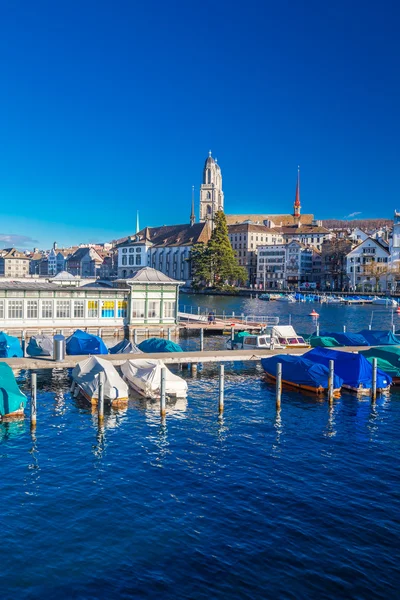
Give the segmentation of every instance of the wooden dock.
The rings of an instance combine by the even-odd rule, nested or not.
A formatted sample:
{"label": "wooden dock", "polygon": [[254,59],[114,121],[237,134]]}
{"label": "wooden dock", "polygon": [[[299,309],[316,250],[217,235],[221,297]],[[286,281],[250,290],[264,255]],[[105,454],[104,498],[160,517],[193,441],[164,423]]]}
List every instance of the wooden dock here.
{"label": "wooden dock", "polygon": [[[288,349],[276,349],[274,350],[266,349],[204,351],[164,353],[129,354],[107,355],[100,355],[102,359],[106,360],[117,366],[122,365],[126,360],[135,359],[161,359],[165,364],[174,365],[208,363],[239,362],[259,361],[263,358],[280,354],[301,355],[308,351],[308,348],[292,348]],[[71,356],[67,355],[64,361],[59,362],[48,358],[32,357],[0,359],[0,362],[5,362],[15,370],[31,370],[73,368],[79,362],[88,357],[85,355]],[[339,347],[334,349],[339,351],[356,352],[368,349],[368,347],[364,346],[362,347]]]}

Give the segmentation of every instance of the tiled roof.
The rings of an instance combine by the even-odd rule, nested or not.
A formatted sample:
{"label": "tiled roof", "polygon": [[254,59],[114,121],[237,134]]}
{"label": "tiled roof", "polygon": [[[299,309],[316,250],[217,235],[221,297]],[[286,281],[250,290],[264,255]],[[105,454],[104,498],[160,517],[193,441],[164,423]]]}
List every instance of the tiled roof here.
{"label": "tiled roof", "polygon": [[180,282],[169,277],[160,271],[150,267],[145,267],[140,269],[135,273],[127,279],[119,280],[120,281],[128,282],[149,283],[165,283],[176,284]]}
{"label": "tiled roof", "polygon": [[244,233],[252,233],[250,232],[259,233],[263,233],[267,234],[268,233],[274,234],[281,233],[275,228],[269,228],[264,225],[260,224],[246,223],[238,224],[229,225],[228,230],[229,234]]}
{"label": "tiled roof", "polygon": [[24,259],[29,260],[29,257],[25,254],[21,252],[14,248],[7,248],[9,249],[4,249],[3,253],[3,257],[9,259]]}
{"label": "tiled roof", "polygon": [[[226,220],[228,225],[231,225],[239,223],[243,223],[246,221],[251,221],[255,224],[263,224],[264,221],[272,221],[278,228],[281,224],[283,226],[296,224],[297,220],[293,215],[287,214],[277,215],[279,214],[245,214],[241,215],[226,215]],[[300,224],[311,224],[314,219],[314,214],[304,214],[300,216]]]}
{"label": "tiled roof", "polygon": [[211,233],[208,223],[196,223],[192,226],[188,224],[180,225],[163,226],[151,228],[147,227],[143,229],[131,237],[131,241],[127,240],[120,243],[119,246],[128,246],[141,244],[150,242],[152,246],[160,247],[175,246],[190,246],[196,243],[201,242],[207,243]]}

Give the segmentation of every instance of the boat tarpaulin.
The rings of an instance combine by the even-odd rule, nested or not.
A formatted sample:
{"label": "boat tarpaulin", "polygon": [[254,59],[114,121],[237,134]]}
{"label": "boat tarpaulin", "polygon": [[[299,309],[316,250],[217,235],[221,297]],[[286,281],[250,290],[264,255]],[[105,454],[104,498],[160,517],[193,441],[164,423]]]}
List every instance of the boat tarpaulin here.
{"label": "boat tarpaulin", "polygon": [[154,337],[143,341],[137,347],[142,351],[146,353],[153,353],[176,352],[183,352],[182,348],[177,344],[170,340],[159,338]]}
{"label": "boat tarpaulin", "polygon": [[11,367],[5,363],[0,363],[0,415],[2,416],[7,415],[25,407],[26,405],[26,396],[20,391]]}
{"label": "boat tarpaulin", "polygon": [[308,340],[309,344],[313,347],[338,347],[342,345],[333,337],[323,336],[311,335]]}
{"label": "boat tarpaulin", "polygon": [[39,356],[53,356],[53,339],[51,336],[40,335],[36,336],[32,336],[30,339],[26,349],[27,354],[34,357]]}
{"label": "boat tarpaulin", "polygon": [[370,345],[363,335],[357,333],[353,333],[349,332],[343,333],[338,332],[330,333],[323,332],[321,335],[323,337],[330,337],[334,339],[342,346],[368,346]]}
{"label": "boat tarpaulin", "polygon": [[378,358],[378,367],[381,368],[379,364],[379,360],[383,360],[391,364],[398,372],[400,369],[400,347],[396,346],[376,346],[378,347],[371,348],[367,350],[362,350],[361,353],[366,359]]}
{"label": "boat tarpaulin", "polygon": [[[317,364],[300,356],[283,355],[277,355],[267,358],[263,358],[261,362],[265,372],[272,376],[276,377],[276,364],[282,363],[282,379],[286,381],[297,385],[313,387],[321,387],[325,389],[328,388],[329,368],[321,364]],[[342,379],[335,372],[334,383],[334,389],[339,389],[342,384]]]}
{"label": "boat tarpaulin", "polygon": [[113,365],[109,362],[96,356],[90,356],[76,365],[72,371],[72,378],[87,395],[90,398],[98,398],[100,378],[100,373],[104,372],[104,398],[111,401],[123,398],[128,399],[128,389],[126,384],[120,376]]}
{"label": "boat tarpaulin", "polygon": [[[126,381],[137,391],[143,395],[150,398],[156,398],[160,396],[161,376],[161,368],[165,366],[163,360],[137,359],[130,359],[121,366],[122,373]],[[171,372],[166,366],[166,395],[186,396],[187,392],[187,383],[185,380]]]}
{"label": "boat tarpaulin", "polygon": [[[329,368],[329,361],[334,360],[334,372],[340,376],[343,380],[343,384],[352,388],[357,388],[361,387],[369,389],[372,387],[372,366],[363,355],[358,353],[346,352],[324,348],[314,348],[303,355],[305,359],[309,360],[317,364],[321,364]],[[387,374],[378,368],[377,373],[377,388],[385,388],[392,382],[392,378]]]}
{"label": "boat tarpaulin", "polygon": [[70,355],[80,355],[89,354],[93,355],[98,354],[108,354],[108,349],[100,337],[90,334],[78,329],[66,340],[66,352]]}
{"label": "boat tarpaulin", "polygon": [[371,345],[377,346],[386,345],[400,345],[400,337],[396,337],[391,331],[387,330],[382,331],[378,330],[363,330],[359,332],[367,341]]}
{"label": "boat tarpaulin", "polygon": [[372,365],[373,361],[373,357],[377,359],[377,367],[389,375],[393,378],[395,377],[398,378],[400,377],[400,366],[395,366],[389,362],[389,361],[379,357],[370,356],[366,357],[368,361]]}
{"label": "boat tarpaulin", "polygon": [[234,342],[237,343],[241,343],[243,342],[243,338],[251,335],[249,332],[245,331],[241,331],[234,334]]}
{"label": "boat tarpaulin", "polygon": [[110,354],[123,354],[134,353],[141,354],[142,352],[135,344],[131,342],[127,339],[125,339],[120,342],[111,348],[109,350]]}
{"label": "boat tarpaulin", "polygon": [[21,345],[17,337],[11,336],[3,332],[0,332],[0,358],[23,357],[23,353]]}

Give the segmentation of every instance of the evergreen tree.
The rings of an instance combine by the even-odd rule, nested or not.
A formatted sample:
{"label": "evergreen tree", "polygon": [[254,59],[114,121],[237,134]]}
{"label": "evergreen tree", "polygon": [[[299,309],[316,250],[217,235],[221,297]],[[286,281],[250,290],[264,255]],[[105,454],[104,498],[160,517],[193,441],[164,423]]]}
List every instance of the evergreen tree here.
{"label": "evergreen tree", "polygon": [[243,283],[247,280],[247,272],[245,268],[240,267],[229,240],[228,231],[225,215],[222,211],[218,211],[215,215],[214,222],[214,228],[211,237],[206,246],[203,244],[196,244],[192,250],[193,285],[196,287],[205,287],[210,286],[220,289],[227,285],[237,285]]}

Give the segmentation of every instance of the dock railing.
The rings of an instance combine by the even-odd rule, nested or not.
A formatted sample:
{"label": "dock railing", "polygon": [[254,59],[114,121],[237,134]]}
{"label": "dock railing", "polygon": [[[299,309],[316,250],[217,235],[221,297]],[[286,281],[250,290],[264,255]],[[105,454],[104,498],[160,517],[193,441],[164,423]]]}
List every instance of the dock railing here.
{"label": "dock railing", "polygon": [[279,324],[279,317],[273,317],[266,315],[247,315],[243,313],[228,312],[216,313],[211,309],[206,307],[196,307],[185,305],[180,305],[178,314],[179,320],[183,322],[200,323],[208,324],[209,316],[212,315],[212,324],[220,324],[222,323],[227,325],[236,324],[261,324],[267,326],[274,326]]}

